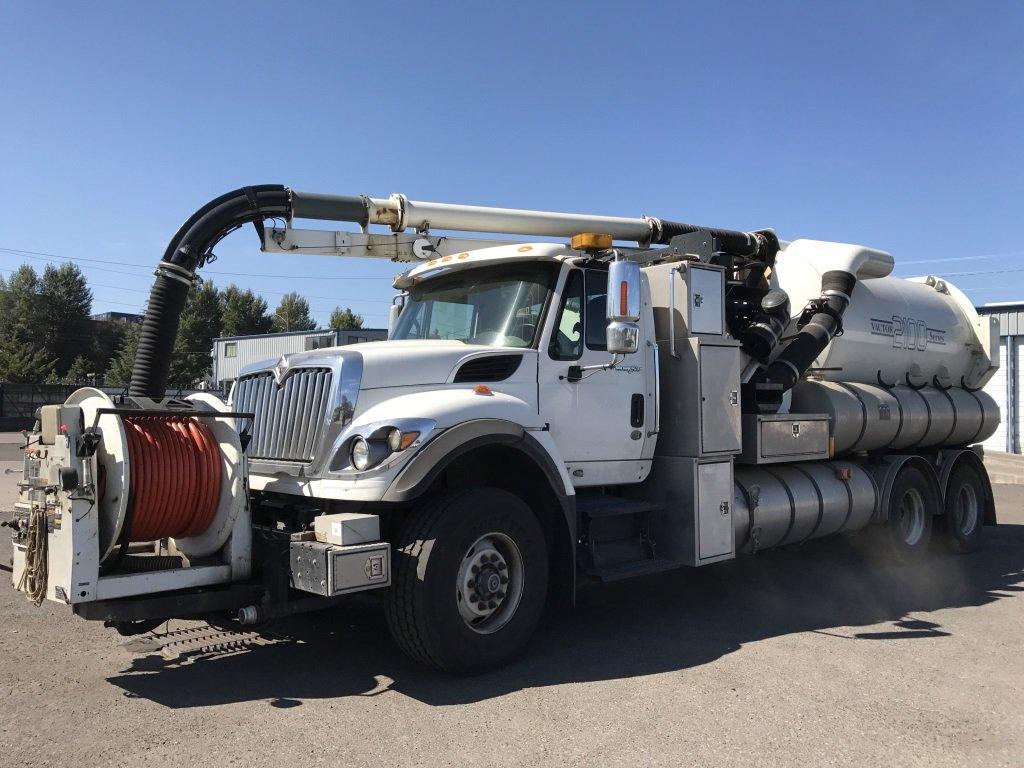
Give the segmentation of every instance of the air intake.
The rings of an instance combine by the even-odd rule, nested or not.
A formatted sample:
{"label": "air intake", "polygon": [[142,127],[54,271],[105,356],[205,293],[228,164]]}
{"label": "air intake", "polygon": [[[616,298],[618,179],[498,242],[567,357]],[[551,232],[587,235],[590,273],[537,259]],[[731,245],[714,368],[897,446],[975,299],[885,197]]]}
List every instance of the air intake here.
{"label": "air intake", "polygon": [[495,382],[502,381],[508,378],[518,369],[523,356],[519,354],[495,355],[481,357],[470,360],[461,366],[456,373],[454,379],[454,383],[469,382]]}

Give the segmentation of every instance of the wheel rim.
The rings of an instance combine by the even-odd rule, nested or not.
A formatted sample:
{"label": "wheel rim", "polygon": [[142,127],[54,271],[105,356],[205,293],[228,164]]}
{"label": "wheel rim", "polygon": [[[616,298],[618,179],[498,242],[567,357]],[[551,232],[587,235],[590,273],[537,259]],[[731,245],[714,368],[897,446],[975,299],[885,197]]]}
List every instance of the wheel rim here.
{"label": "wheel rim", "polygon": [[511,620],[522,598],[524,573],[522,556],[515,542],[507,535],[495,532],[479,537],[466,552],[459,569],[456,587],[456,598],[459,612],[466,626],[479,634],[488,634],[499,630]]}
{"label": "wheel rim", "polygon": [[955,524],[959,532],[965,536],[970,536],[977,526],[979,518],[979,506],[978,499],[973,487],[965,483],[960,488],[957,494],[953,510],[955,517]]}
{"label": "wheel rim", "polygon": [[917,489],[909,488],[904,494],[900,504],[898,523],[901,537],[908,546],[915,546],[922,540],[926,526],[926,513],[923,497]]}

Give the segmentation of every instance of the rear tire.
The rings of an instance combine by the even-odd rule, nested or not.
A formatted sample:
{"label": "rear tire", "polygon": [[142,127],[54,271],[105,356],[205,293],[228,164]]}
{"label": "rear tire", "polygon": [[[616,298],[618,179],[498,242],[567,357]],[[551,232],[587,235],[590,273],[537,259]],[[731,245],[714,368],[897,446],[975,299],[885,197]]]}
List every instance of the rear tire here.
{"label": "rear tire", "polygon": [[468,488],[441,492],[429,498],[408,517],[394,542],[393,583],[387,594],[386,615],[391,634],[403,651],[415,660],[453,674],[464,675],[477,673],[505,664],[523,652],[542,614],[547,590],[548,562],[544,534],[535,516],[522,500],[508,492],[492,488]]}
{"label": "rear tire", "polygon": [[945,513],[937,522],[942,543],[951,551],[959,553],[968,553],[978,550],[982,543],[982,530],[984,525],[986,496],[984,483],[977,469],[969,464],[962,463],[953,470],[948,482],[945,503]]}
{"label": "rear tire", "polygon": [[878,534],[884,550],[895,561],[906,564],[916,563],[926,556],[932,535],[934,515],[942,509],[940,496],[929,477],[918,467],[911,465],[902,467],[893,483],[890,491],[886,524]]}

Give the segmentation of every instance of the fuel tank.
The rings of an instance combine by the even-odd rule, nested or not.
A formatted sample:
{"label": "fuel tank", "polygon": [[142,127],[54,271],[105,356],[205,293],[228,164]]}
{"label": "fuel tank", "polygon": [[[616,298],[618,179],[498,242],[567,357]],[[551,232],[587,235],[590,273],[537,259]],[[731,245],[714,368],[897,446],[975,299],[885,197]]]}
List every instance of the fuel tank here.
{"label": "fuel tank", "polygon": [[[978,388],[984,385],[998,366],[998,329],[992,327],[997,318],[981,317],[964,294],[945,280],[932,276],[907,279],[883,275],[870,264],[859,277],[842,320],[843,333],[832,340],[813,363],[817,375],[824,380],[867,384],[959,386]],[[834,267],[824,255],[826,245],[812,240],[797,240],[789,243],[777,258],[772,284],[788,292],[795,321],[809,302],[821,295],[823,273]]]}
{"label": "fuel tank", "polygon": [[857,530],[868,525],[879,505],[879,492],[869,472],[857,463],[844,461],[822,461],[763,467],[735,467],[735,494],[733,523],[737,552],[747,553],[797,543],[838,533]]}

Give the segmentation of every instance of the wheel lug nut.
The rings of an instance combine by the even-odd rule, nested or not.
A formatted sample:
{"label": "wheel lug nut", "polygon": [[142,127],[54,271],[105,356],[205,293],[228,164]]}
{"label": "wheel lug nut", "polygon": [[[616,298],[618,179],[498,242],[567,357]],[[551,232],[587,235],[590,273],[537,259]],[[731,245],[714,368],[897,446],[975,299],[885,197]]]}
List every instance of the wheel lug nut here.
{"label": "wheel lug nut", "polygon": [[500,580],[501,580],[501,584],[507,584],[509,580],[507,576],[502,576]]}
{"label": "wheel lug nut", "polygon": [[479,568],[477,565],[473,565],[472,567],[471,565],[471,572],[475,575],[479,572]]}
{"label": "wheel lug nut", "polygon": [[486,610],[487,607],[485,603],[481,602],[477,605],[478,610],[482,610],[480,611]]}
{"label": "wheel lug nut", "polygon": [[502,571],[506,570],[507,569],[507,565],[503,562],[502,562],[498,564],[498,569]]}
{"label": "wheel lug nut", "polygon": [[476,581],[471,579],[467,584],[468,588],[473,589],[476,587]]}
{"label": "wheel lug nut", "polygon": [[496,607],[496,602],[492,600],[488,604],[488,608],[493,609]]}

